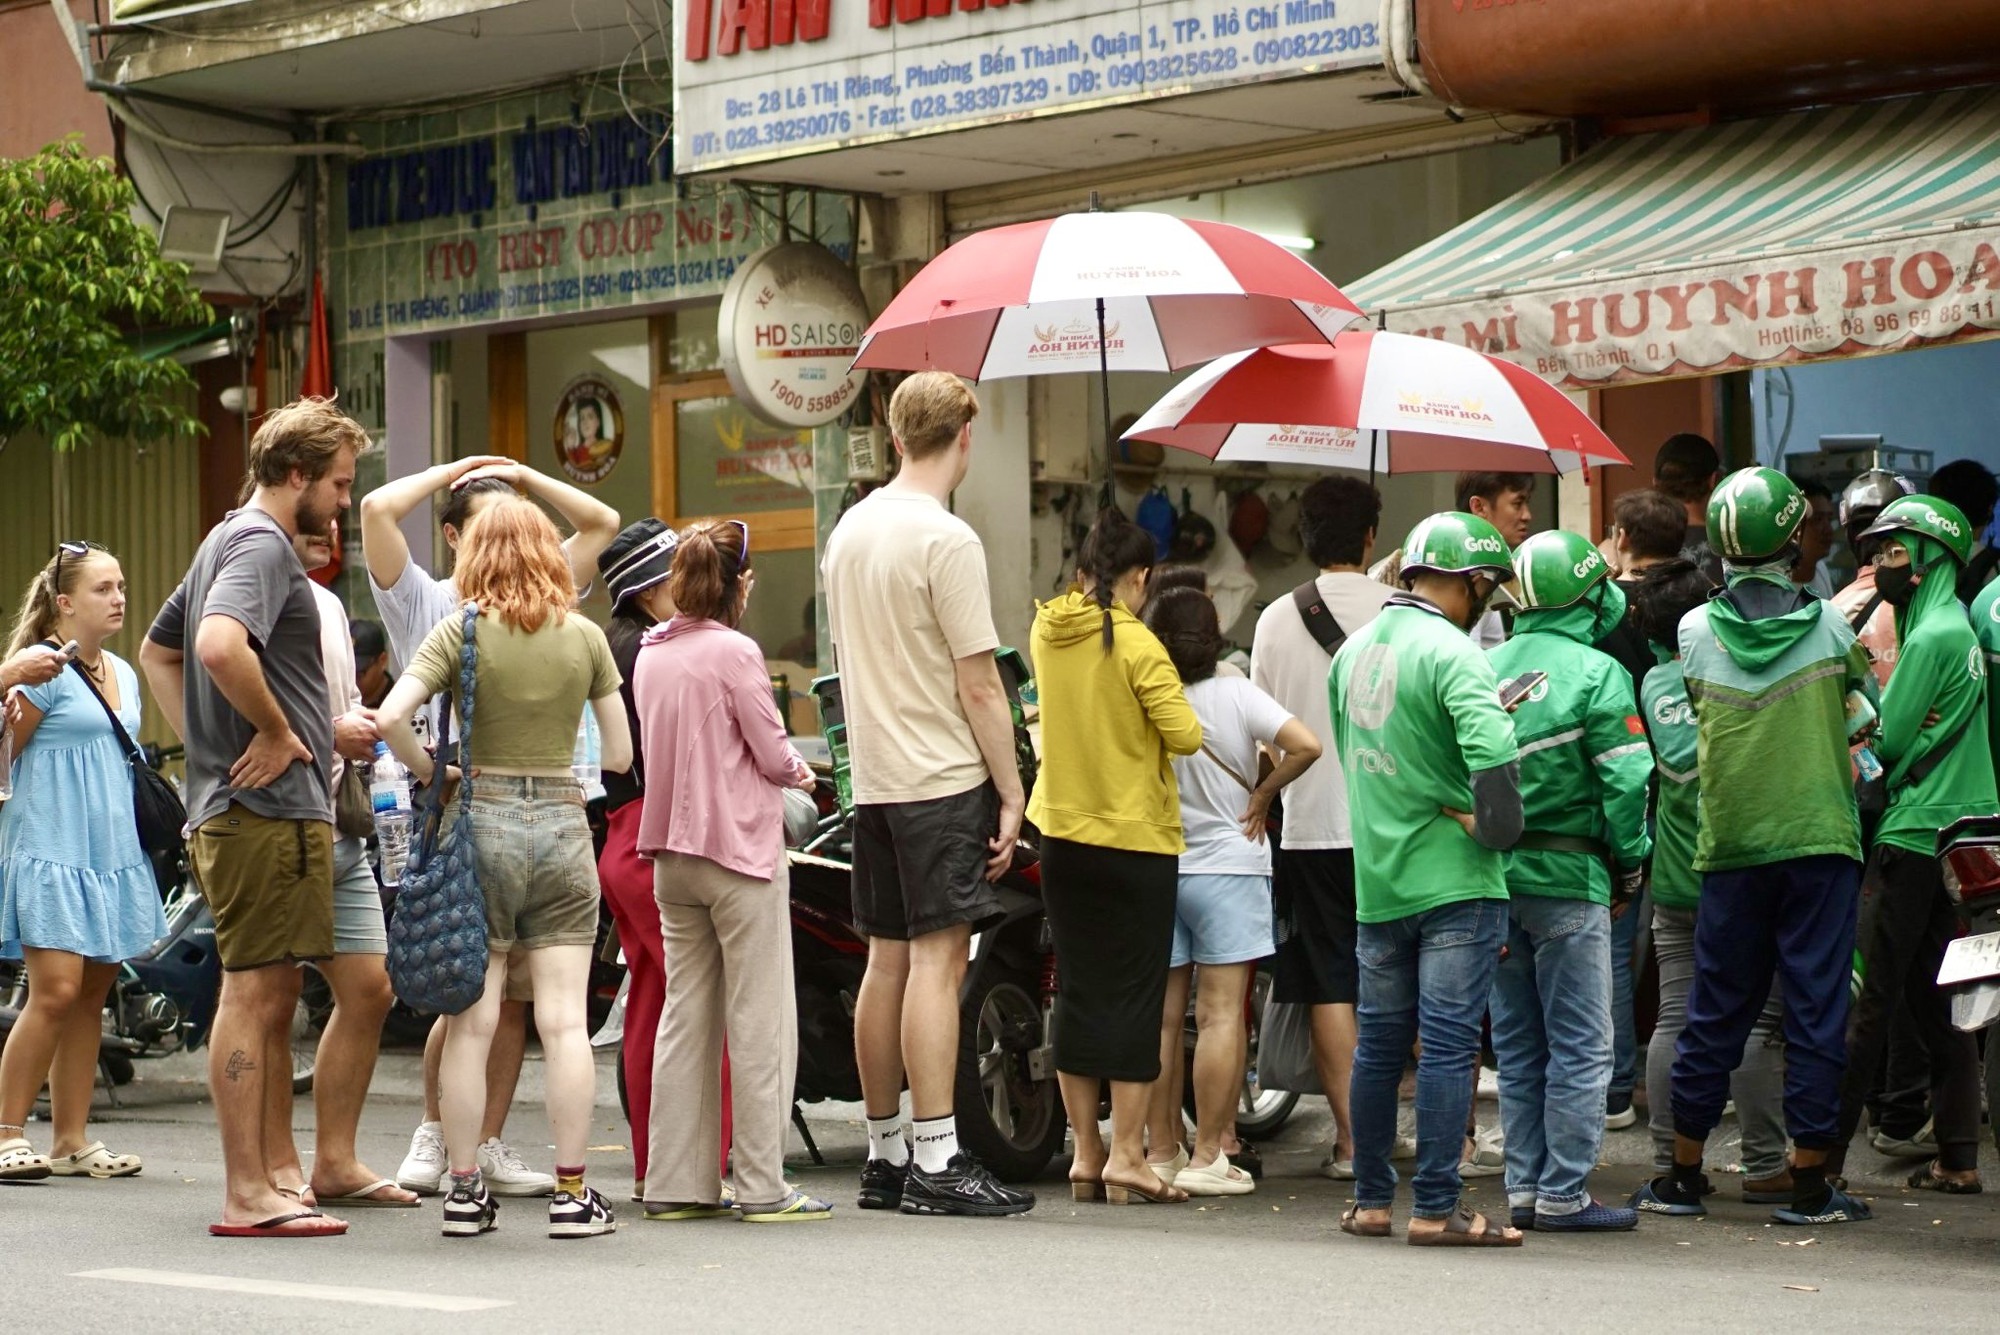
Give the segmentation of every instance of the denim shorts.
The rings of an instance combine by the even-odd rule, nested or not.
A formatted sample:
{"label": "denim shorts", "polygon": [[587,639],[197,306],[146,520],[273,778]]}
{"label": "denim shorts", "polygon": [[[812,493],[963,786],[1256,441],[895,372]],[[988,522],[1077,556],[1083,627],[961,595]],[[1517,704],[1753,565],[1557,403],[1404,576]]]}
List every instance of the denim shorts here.
{"label": "denim shorts", "polygon": [[495,951],[595,944],[600,894],[593,844],[581,789],[573,778],[479,775],[473,781],[470,815],[481,887],[486,900],[489,947]]}
{"label": "denim shorts", "polygon": [[333,852],[333,905],[334,949],[336,954],[387,954],[386,922],[380,890],[369,861],[365,841],[336,834]]}
{"label": "denim shorts", "polygon": [[1269,876],[1250,874],[1186,873],[1179,877],[1170,968],[1194,964],[1226,964],[1256,961],[1274,953],[1274,934],[1271,885]]}

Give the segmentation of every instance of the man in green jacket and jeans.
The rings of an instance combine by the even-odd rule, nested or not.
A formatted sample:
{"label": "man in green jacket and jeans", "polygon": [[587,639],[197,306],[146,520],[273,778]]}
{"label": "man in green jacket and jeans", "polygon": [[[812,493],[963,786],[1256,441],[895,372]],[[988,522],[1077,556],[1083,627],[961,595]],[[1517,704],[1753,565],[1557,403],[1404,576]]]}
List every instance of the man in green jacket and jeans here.
{"label": "man in green jacket and jeans", "polygon": [[1606,1132],[1603,1108],[1613,1068],[1611,913],[1632,910],[1650,846],[1646,816],[1652,757],[1626,668],[1592,645],[1625,620],[1626,598],[1594,544],[1574,532],[1552,531],[1530,536],[1514,553],[1521,605],[1510,640],[1489,652],[1489,662],[1504,683],[1544,674],[1515,709],[1524,832],[1505,860],[1511,905],[1506,957],[1496,972],[1491,1000],[1493,1042],[1499,1065],[1508,1197],[1515,1226],[1551,1231],[1598,1232],[1629,1230],[1638,1222],[1633,1209],[1597,1202],[1586,1189]]}
{"label": "man in green jacket and jeans", "polygon": [[1864,980],[1848,1029],[1848,1068],[1842,1088],[1840,1141],[1829,1160],[1829,1173],[1839,1173],[1888,1037],[1890,1015],[1898,996],[1905,1000],[1930,1063],[1937,1158],[1909,1177],[1909,1187],[1961,1194],[1979,1190],[1980,1070],[1976,1038],[1951,1026],[1948,997],[1935,984],[1946,948],[1959,929],[1935,854],[1937,832],[1957,819],[2000,810],[1986,724],[1985,659],[1954,586],[1971,553],[1972,528],[1961,511],[1939,498],[1915,494],[1887,505],[1864,535],[1881,541],[1875,560],[1877,588],[1895,612],[1899,657],[1896,671],[1882,691],[1880,733],[1874,747],[1886,770],[1888,798],[1863,892],[1859,935]]}
{"label": "man in green jacket and jeans", "polygon": [[1825,1160],[1837,1144],[1861,849],[1848,750],[1847,695],[1875,692],[1867,658],[1838,610],[1802,591],[1789,577],[1808,503],[1795,485],[1775,470],[1751,467],[1725,477],[1709,501],[1708,537],[1725,564],[1727,589],[1684,618],[1678,633],[1683,669],[1698,728],[1702,815],[1694,866],[1704,874],[1687,1017],[1671,1076],[1675,1144],[1671,1172],[1642,1189],[1634,1204],[1663,1213],[1702,1214],[1704,1142],[1722,1117],[1730,1082],[1776,973],[1783,982],[1786,1043],[1785,1115],[1794,1146],[1792,1204],[1773,1213],[1775,1222],[1804,1225],[1867,1219],[1869,1207],[1829,1184]]}

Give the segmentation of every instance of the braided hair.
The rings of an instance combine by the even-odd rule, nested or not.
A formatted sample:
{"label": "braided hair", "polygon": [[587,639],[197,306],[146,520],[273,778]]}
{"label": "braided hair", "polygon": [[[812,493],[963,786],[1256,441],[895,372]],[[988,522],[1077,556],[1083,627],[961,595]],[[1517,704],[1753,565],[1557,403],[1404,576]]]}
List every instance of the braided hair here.
{"label": "braided hair", "polygon": [[1102,641],[1107,655],[1113,647],[1114,633],[1111,610],[1114,599],[1113,587],[1119,579],[1134,570],[1152,570],[1158,558],[1156,542],[1152,534],[1134,523],[1115,506],[1107,506],[1101,510],[1080,548],[1078,561],[1080,574],[1093,583],[1091,594],[1102,609]]}
{"label": "braided hair", "polygon": [[1211,599],[1204,593],[1184,585],[1154,592],[1148,599],[1143,620],[1165,647],[1184,685],[1190,685],[1213,677],[1223,644],[1218,614]]}

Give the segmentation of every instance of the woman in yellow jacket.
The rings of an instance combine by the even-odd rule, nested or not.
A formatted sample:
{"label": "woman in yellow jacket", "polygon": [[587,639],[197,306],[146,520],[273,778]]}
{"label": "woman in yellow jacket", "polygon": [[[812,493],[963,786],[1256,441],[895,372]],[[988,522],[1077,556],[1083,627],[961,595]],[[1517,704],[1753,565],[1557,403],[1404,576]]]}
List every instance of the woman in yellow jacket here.
{"label": "woman in yellow jacket", "polygon": [[[1043,893],[1057,957],[1058,986],[1052,1039],[1062,1093],[1076,1143],[1071,1179],[1076,1200],[1179,1202],[1188,1196],[1162,1181],[1147,1164],[1142,1140],[1149,1088],[1160,1072],[1159,1026],[1174,919],[1179,855],[1183,848],[1178,790],[1169,756],[1192,754],[1201,745],[1201,729],[1166,650],[1131,610],[1141,604],[1156,556],[1153,537],[1113,508],[1101,514],[1081,548],[1077,585],[1039,609],[1030,640],[1042,719],[1042,765],[1026,814],[1041,832]],[[1112,1137],[1108,1151],[1097,1122],[1101,1080],[1111,1081]]]}

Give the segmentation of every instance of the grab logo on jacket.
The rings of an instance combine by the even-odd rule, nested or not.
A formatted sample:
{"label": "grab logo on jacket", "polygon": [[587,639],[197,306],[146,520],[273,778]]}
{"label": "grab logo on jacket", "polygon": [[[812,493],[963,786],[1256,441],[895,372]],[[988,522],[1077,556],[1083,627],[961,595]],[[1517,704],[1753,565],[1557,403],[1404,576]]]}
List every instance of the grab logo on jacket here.
{"label": "grab logo on jacket", "polygon": [[1346,712],[1351,723],[1362,730],[1376,731],[1384,726],[1394,710],[1398,679],[1398,668],[1394,647],[1386,643],[1367,644],[1360,652],[1350,677]]}

